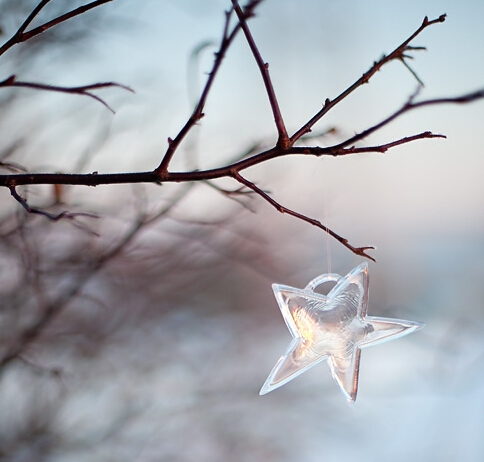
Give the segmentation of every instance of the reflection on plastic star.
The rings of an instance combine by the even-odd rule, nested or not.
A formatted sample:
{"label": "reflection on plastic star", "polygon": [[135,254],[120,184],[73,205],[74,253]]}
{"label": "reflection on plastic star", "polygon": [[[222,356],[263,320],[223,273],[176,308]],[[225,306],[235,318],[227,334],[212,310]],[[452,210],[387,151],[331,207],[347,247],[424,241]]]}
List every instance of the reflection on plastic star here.
{"label": "reflection on plastic star", "polygon": [[[304,290],[276,284],[272,286],[282,314],[293,339],[286,352],[279,360],[262,387],[260,394],[265,394],[283,385],[317,364],[327,359],[333,376],[347,399],[351,402],[355,401],[357,393],[361,348],[369,346],[406,335],[423,327],[423,323],[367,316],[368,300],[368,266],[364,262],[344,277],[336,274],[325,274],[316,278],[307,285]],[[314,289],[319,285],[326,282],[337,282],[327,296],[315,292]]]}

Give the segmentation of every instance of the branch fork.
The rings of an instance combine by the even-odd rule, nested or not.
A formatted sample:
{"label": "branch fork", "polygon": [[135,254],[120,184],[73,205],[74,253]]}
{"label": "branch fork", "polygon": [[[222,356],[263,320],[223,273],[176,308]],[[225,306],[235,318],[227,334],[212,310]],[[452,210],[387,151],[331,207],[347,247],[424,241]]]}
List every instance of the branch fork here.
{"label": "branch fork", "polygon": [[[287,208],[275,200],[271,195],[240,173],[253,166],[290,155],[339,156],[372,152],[383,153],[397,146],[424,139],[445,138],[445,136],[426,131],[381,144],[369,146],[360,144],[363,140],[408,112],[427,106],[446,104],[465,104],[484,98],[484,89],[456,97],[415,101],[417,92],[404,104],[380,122],[336,144],[327,147],[300,145],[316,124],[334,107],[371,79],[384,65],[395,60],[401,61],[418,81],[419,87],[423,84],[417,75],[408,65],[406,60],[412,59],[411,52],[426,49],[410,43],[427,27],[445,21],[445,14],[431,21],[426,16],[418,29],[388,55],[384,55],[377,61],[351,85],[337,96],[325,99],[323,107],[289,136],[269,72],[269,65],[262,57],[248,24],[261,0],[251,0],[242,8],[237,0],[231,0],[232,8],[226,12],[222,35],[213,64],[194,110],[176,136],[168,138],[167,147],[158,166],[153,171],[126,173],[82,174],[26,173],[0,175],[0,186],[9,188],[12,195],[28,213],[39,213],[52,220],[74,217],[66,212],[56,215],[31,207],[16,191],[16,186],[33,184],[84,185],[150,183],[161,184],[167,182],[206,182],[220,178],[232,178],[242,186],[234,194],[251,191],[259,196],[275,209],[319,228],[330,235],[356,255],[375,260],[367,253],[373,246],[356,247],[319,221]],[[178,172],[169,171],[170,164],[179,147],[193,127],[204,117],[204,107],[227,52],[240,31],[242,31],[259,70],[272,112],[278,141],[272,148],[262,151],[251,150],[232,163],[214,169]],[[28,31],[28,27],[39,13],[51,0],[41,0],[14,35],[0,47],[0,56],[15,45],[19,44],[59,24],[113,0],[97,0],[75,9]],[[132,92],[131,88],[112,82],[104,82],[78,87],[59,87],[36,83],[19,81],[14,74],[0,82],[0,87],[21,87],[83,95],[94,99],[112,110],[105,101],[91,92],[111,87],[118,87]],[[235,13],[238,21],[232,26],[231,21]],[[229,195],[227,191],[220,189],[221,194]]]}

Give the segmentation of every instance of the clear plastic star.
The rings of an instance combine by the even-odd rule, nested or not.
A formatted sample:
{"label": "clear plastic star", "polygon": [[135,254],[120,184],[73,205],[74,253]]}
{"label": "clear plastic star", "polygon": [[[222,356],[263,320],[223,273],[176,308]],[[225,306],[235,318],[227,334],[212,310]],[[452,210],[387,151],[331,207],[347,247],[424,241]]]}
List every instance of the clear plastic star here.
{"label": "clear plastic star", "polygon": [[[357,394],[361,348],[401,337],[422,328],[424,324],[417,322],[367,316],[368,302],[368,265],[364,263],[353,269],[345,278],[337,274],[324,274],[314,279],[303,290],[273,283],[274,293],[287,326],[293,338],[286,352],[278,361],[261,389],[260,394],[265,394],[283,385],[322,361],[327,360],[333,377],[349,402],[354,402]],[[314,292],[315,287],[326,282],[337,282],[327,296]]]}

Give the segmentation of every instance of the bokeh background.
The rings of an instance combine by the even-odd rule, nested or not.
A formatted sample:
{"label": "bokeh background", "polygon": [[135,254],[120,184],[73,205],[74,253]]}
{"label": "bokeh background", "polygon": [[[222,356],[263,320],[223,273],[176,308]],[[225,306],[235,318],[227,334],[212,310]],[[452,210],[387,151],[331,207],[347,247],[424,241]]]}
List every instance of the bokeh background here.
{"label": "bokeh background", "polygon": [[[424,140],[386,152],[339,158],[285,158],[252,168],[246,175],[285,205],[322,221],[355,245],[376,245],[370,265],[370,314],[425,322],[427,327],[411,336],[363,351],[358,401],[348,407],[324,363],[262,398],[257,392],[290,339],[269,285],[276,282],[303,288],[316,275],[330,271],[345,274],[362,261],[317,229],[277,212],[257,197],[228,197],[210,185],[65,187],[55,195],[52,187],[31,187],[21,190],[32,205],[99,215],[55,223],[24,213],[6,191],[0,191],[0,353],[4,359],[14,345],[22,345],[21,333],[52,309],[56,314],[15,360],[2,363],[0,375],[0,461],[354,461],[484,461],[484,285],[484,101],[467,105],[430,107],[406,115],[365,141],[373,145],[427,130],[448,135],[446,140]],[[13,49],[2,58],[2,79],[14,73],[21,79],[66,86],[114,80],[134,88],[135,95],[115,88],[101,93],[117,114],[86,98],[16,89],[0,90],[1,161],[30,171],[99,172],[148,170],[157,166],[168,142],[185,122],[209,71],[230,2],[219,0],[117,0]],[[412,44],[426,46],[410,64],[425,84],[419,98],[461,95],[484,87],[484,4],[477,0],[337,2],[265,0],[250,25],[272,77],[289,131],[294,131],[318,111],[325,99],[339,94],[384,53],[390,52],[416,29],[426,15],[431,19],[447,12],[447,21],[427,29]],[[229,51],[205,109],[206,116],[182,146],[173,163],[173,169],[209,168],[225,164],[255,145],[272,146],[276,135],[260,76],[242,35]],[[311,141],[323,145],[334,143],[385,118],[416,90],[417,80],[399,63],[391,63],[320,122],[314,132],[336,131]],[[3,41],[14,32],[36,1],[0,1],[0,24]],[[52,1],[39,19],[52,17],[77,1]],[[231,181],[219,181],[216,188],[237,188]]]}

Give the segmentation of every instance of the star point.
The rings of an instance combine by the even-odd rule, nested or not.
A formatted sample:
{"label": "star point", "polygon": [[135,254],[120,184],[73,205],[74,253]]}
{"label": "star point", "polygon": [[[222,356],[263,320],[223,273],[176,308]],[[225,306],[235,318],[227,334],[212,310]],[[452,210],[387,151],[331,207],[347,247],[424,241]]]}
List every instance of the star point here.
{"label": "star point", "polygon": [[[324,274],[313,279],[303,290],[283,285],[273,284],[272,288],[285,322],[293,338],[286,351],[277,362],[260,391],[261,395],[271,392],[321,362],[327,360],[333,377],[349,402],[354,402],[357,394],[361,349],[379,343],[406,335],[423,327],[422,323],[402,320],[367,316],[369,280],[367,263],[363,263],[343,277],[337,274]],[[326,282],[335,282],[334,286],[327,295],[314,292],[314,288]]]}

